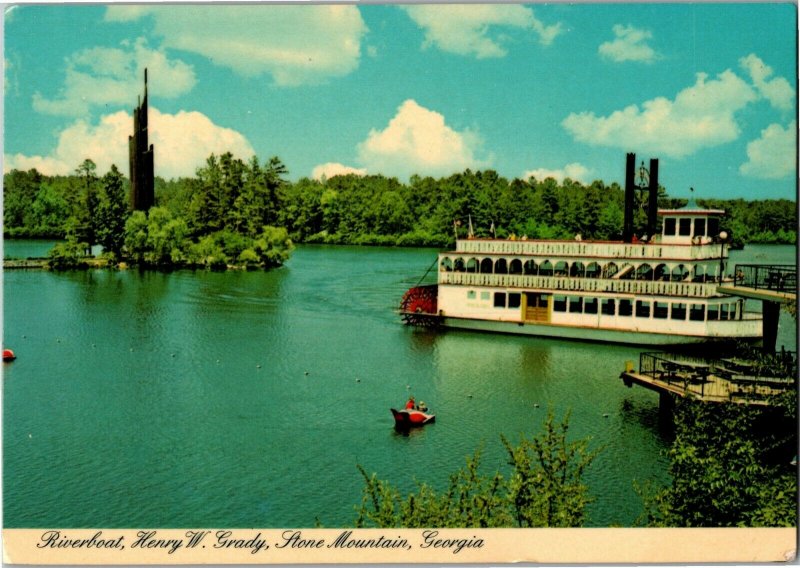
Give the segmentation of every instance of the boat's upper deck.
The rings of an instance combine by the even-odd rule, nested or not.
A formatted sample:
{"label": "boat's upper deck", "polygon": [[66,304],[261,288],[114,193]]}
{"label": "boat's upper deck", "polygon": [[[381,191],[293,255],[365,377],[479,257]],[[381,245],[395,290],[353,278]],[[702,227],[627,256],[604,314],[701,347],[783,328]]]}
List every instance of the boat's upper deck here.
{"label": "boat's upper deck", "polygon": [[720,259],[721,254],[727,256],[727,246],[722,246],[718,243],[697,241],[693,244],[664,244],[660,242],[646,243],[627,243],[620,241],[592,241],[532,240],[488,239],[461,239],[456,242],[455,253],[464,254],[501,255],[507,256],[512,255],[539,257],[570,257],[590,260],[609,259],[617,259],[640,260],[644,259],[700,260]]}

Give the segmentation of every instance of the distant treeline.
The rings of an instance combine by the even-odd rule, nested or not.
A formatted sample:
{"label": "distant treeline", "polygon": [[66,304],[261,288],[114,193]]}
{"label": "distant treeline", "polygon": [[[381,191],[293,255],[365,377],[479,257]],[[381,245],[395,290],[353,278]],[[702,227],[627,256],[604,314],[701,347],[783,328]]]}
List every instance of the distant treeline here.
{"label": "distant treeline", "polygon": [[[624,190],[617,184],[597,181],[587,185],[571,180],[506,179],[493,171],[466,171],[443,178],[413,176],[407,184],[381,175],[363,176],[349,175],[318,181],[304,178],[294,183],[285,180],[287,170],[277,157],[260,166],[256,158],[247,163],[228,154],[210,157],[194,177],[171,180],[156,179],[156,205],[185,222],[185,234],[194,239],[216,233],[256,236],[264,226],[285,228],[294,242],[415,246],[444,246],[453,241],[455,233],[466,235],[470,220],[476,236],[525,236],[529,238],[570,239],[581,233],[583,238],[612,240],[621,238]],[[5,188],[4,234],[9,237],[66,237],[71,219],[86,219],[90,201],[91,184],[100,181],[79,168],[72,176],[45,176],[35,171],[12,171],[4,176]],[[797,204],[789,200],[697,200],[703,206],[725,209],[728,214],[723,224],[738,243],[796,243]],[[659,203],[660,207],[680,207],[687,201],[668,197],[662,187]],[[644,226],[644,210],[637,208],[638,219]],[[122,180],[127,193],[127,180]]]}

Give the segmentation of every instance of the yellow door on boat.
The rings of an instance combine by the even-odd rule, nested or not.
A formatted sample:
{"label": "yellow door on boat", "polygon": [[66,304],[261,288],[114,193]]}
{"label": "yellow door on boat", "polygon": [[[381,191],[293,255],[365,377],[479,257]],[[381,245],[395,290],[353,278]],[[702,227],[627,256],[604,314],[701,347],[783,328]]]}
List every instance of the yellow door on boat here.
{"label": "yellow door on boat", "polygon": [[549,309],[550,299],[550,295],[531,292],[525,292],[524,315],[525,322],[549,323],[550,319],[550,313]]}

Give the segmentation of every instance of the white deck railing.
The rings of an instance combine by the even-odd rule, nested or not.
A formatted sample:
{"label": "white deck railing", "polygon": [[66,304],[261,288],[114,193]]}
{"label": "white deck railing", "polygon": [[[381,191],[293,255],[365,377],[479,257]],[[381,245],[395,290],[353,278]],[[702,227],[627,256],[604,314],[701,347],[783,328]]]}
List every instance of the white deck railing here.
{"label": "white deck railing", "polygon": [[708,297],[720,295],[717,291],[718,283],[704,283],[606,279],[569,277],[562,276],[519,275],[457,272],[449,272],[439,271],[439,284],[524,288],[532,290],[600,292],[693,297]]}
{"label": "white deck railing", "polygon": [[615,242],[549,241],[472,239],[457,241],[455,251],[447,254],[452,257],[469,254],[510,255],[522,255],[542,257],[583,257],[583,262],[591,262],[592,258],[648,259],[669,259],[692,260],[719,259],[721,249],[719,244],[671,245],[658,243],[648,244],[638,244]]}

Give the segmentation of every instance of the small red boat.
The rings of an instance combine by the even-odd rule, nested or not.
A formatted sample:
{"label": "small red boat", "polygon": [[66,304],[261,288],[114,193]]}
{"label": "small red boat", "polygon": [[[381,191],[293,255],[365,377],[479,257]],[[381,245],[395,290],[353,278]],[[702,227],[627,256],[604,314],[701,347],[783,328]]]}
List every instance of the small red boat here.
{"label": "small red boat", "polygon": [[16,359],[16,357],[14,353],[11,349],[3,349],[3,360],[4,362],[8,362],[12,361]]}
{"label": "small red boat", "polygon": [[395,422],[395,427],[404,429],[421,426],[435,422],[435,415],[414,409],[407,409],[397,410],[393,408],[391,409]]}

